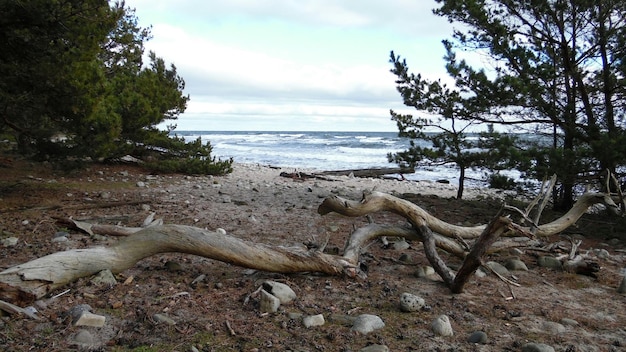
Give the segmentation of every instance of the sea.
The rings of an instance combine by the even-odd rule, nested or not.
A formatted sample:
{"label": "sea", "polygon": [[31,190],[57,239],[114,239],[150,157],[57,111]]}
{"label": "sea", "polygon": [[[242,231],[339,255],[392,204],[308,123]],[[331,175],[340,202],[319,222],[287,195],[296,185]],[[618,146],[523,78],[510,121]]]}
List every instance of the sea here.
{"label": "sea", "polygon": [[[399,166],[388,161],[388,154],[406,150],[410,147],[410,139],[399,137],[397,132],[315,132],[221,131],[175,131],[175,134],[190,142],[200,137],[203,143],[210,142],[212,148],[212,156],[222,159],[232,158],[235,162],[289,168],[300,171],[309,170],[325,171],[373,168],[391,168]],[[417,168],[415,173],[403,175],[408,179],[447,182],[458,185],[459,170],[454,164],[425,166]],[[466,170],[466,186],[486,186],[486,172],[479,170]]]}

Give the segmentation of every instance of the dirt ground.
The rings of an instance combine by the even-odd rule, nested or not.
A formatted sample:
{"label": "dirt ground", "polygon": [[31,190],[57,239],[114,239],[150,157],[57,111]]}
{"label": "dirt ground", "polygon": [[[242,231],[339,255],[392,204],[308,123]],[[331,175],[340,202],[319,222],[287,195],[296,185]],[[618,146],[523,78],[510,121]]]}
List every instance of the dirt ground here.
{"label": "dirt ground", "polygon": [[[116,275],[117,285],[102,287],[91,283],[90,278],[83,278],[34,304],[42,321],[6,314],[0,317],[0,351],[65,351],[69,350],[130,351],[358,351],[370,345],[386,345],[390,351],[519,351],[529,342],[548,344],[558,351],[626,351],[626,296],[616,292],[626,268],[626,231],[624,220],[597,215],[587,215],[566,232],[584,239],[580,251],[602,267],[597,278],[538,267],[536,257],[549,254],[536,248],[495,254],[486,259],[499,262],[516,255],[525,262],[530,271],[517,271],[508,276],[521,286],[510,287],[492,275],[471,278],[463,294],[451,294],[438,277],[416,277],[417,268],[427,264],[421,243],[412,243],[409,249],[393,250],[376,241],[363,251],[362,259],[368,268],[367,279],[361,280],[307,273],[288,275],[254,271],[191,255],[174,253],[158,255],[141,260],[132,268]],[[341,250],[352,229],[365,225],[368,219],[316,214],[324,197],[334,194],[358,200],[363,189],[343,181],[295,180],[279,176],[281,170],[265,168],[265,179],[252,175],[253,168],[236,169],[234,174],[221,177],[170,175],[148,175],[144,170],[128,165],[94,165],[83,171],[63,172],[41,164],[13,160],[0,167],[0,239],[18,237],[17,245],[0,246],[0,270],[58,251],[75,248],[110,245],[120,238],[87,235],[58,224],[56,219],[70,218],[105,224],[140,226],[152,212],[166,223],[191,225],[212,230],[219,228],[238,238],[271,245],[300,246],[306,242],[320,243],[329,238],[328,248]],[[405,192],[404,181],[384,181],[397,183],[388,186],[441,219],[455,224],[470,225],[487,223],[500,207],[500,200],[483,197],[461,201],[435,194]],[[260,314],[256,290],[268,279],[288,284],[298,294],[294,304],[282,306],[276,314]],[[74,326],[66,312],[79,304],[90,304],[93,313],[107,317],[104,328]],[[364,335],[352,332],[349,320],[362,313],[381,317],[386,327]],[[428,308],[411,314],[399,311],[399,297],[405,291],[425,298]],[[430,327],[434,319],[443,314],[449,317],[455,334],[450,337],[436,337]],[[295,313],[307,315],[324,314],[325,325],[306,329]],[[558,255],[569,251],[569,242],[561,236],[542,239],[541,247],[560,242]],[[405,221],[394,214],[378,213],[371,216],[376,223],[398,224]],[[469,344],[468,337],[475,331],[485,331],[489,340],[484,344]],[[460,263],[459,259],[440,253],[452,268]],[[169,316],[176,324],[160,323],[154,314]],[[52,241],[59,232],[68,232],[67,241]],[[88,331],[88,342],[79,343],[76,335]],[[608,250],[608,256],[598,256],[594,249]],[[561,215],[546,213],[548,219]]]}

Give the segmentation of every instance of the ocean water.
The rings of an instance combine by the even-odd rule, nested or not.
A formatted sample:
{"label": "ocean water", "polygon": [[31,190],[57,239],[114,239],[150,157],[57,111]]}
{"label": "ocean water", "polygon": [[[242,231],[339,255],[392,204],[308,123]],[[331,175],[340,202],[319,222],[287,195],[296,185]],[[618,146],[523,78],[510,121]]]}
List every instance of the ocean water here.
{"label": "ocean water", "polygon": [[[271,132],[189,131],[177,131],[174,133],[189,141],[201,138],[203,142],[209,141],[213,149],[213,156],[223,159],[233,158],[235,162],[292,168],[296,170],[311,169],[322,171],[387,167],[397,167],[397,164],[388,162],[387,155],[408,149],[409,139],[398,137],[397,132]],[[415,173],[405,175],[406,179],[435,181],[446,180],[453,184],[458,184],[458,169],[453,165],[419,167]],[[466,185],[477,186],[483,184],[484,173],[479,170],[468,170]]]}

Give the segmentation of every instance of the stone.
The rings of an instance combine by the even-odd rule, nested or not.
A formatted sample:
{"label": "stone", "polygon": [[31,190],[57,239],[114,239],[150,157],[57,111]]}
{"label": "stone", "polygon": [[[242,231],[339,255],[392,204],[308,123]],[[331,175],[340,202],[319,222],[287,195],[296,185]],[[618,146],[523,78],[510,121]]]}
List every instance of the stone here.
{"label": "stone", "polygon": [[401,250],[405,250],[409,248],[410,248],[410,246],[408,242],[402,238],[403,239],[397,240],[399,241],[394,241],[390,243],[390,248],[394,250],[400,251]]}
{"label": "stone", "polygon": [[154,322],[161,323],[169,325],[176,325],[176,321],[175,321],[171,318],[168,316],[164,314],[157,313],[153,315]]}
{"label": "stone", "polygon": [[183,268],[181,264],[175,261],[167,261],[164,265],[164,266],[168,271],[173,272],[178,272],[183,271]]}
{"label": "stone", "polygon": [[17,237],[8,237],[0,240],[0,243],[5,247],[11,247],[16,246],[19,240]]}
{"label": "stone", "polygon": [[528,343],[522,346],[522,352],[555,352],[554,348],[548,345],[539,343]]}
{"label": "stone", "polygon": [[566,330],[565,326],[559,323],[555,322],[546,321],[542,323],[542,330],[547,333],[549,333],[553,335],[565,333],[567,331]]}
{"label": "stone", "polygon": [[425,304],[425,300],[421,297],[406,292],[401,294],[400,301],[400,307],[401,311],[406,312],[415,312],[420,310]]}
{"label": "stone", "polygon": [[60,237],[68,237],[69,235],[69,233],[65,231],[57,231],[53,236],[53,238]]}
{"label": "stone", "polygon": [[370,345],[368,346],[363,348],[358,351],[360,352],[388,352],[390,351],[388,347],[384,345]]}
{"label": "stone", "polygon": [[554,269],[562,269],[562,264],[557,258],[549,256],[540,256],[537,260],[537,264],[541,267],[549,268]]}
{"label": "stone", "polygon": [[308,328],[317,326],[321,326],[325,324],[324,316],[321,314],[316,314],[318,315],[306,316],[302,319],[304,326]]}
{"label": "stone", "polygon": [[375,315],[366,314],[358,315],[354,321],[351,329],[362,334],[367,334],[376,330],[381,329],[385,326],[383,320],[379,317]]}
{"label": "stone", "polygon": [[90,282],[95,286],[99,286],[103,285],[110,286],[117,284],[117,282],[114,276],[110,270],[106,269],[101,271],[92,278]]}
{"label": "stone", "polygon": [[502,265],[498,263],[493,261],[488,261],[490,262],[485,263],[485,265],[495,272],[503,276],[509,275],[510,274],[507,268]]}
{"label": "stone", "polygon": [[528,271],[528,268],[524,262],[517,258],[510,258],[508,259],[507,259],[504,265],[508,270],[513,271]]}
{"label": "stone", "polygon": [[80,329],[73,337],[73,340],[75,344],[80,345],[86,347],[93,346],[95,343],[95,339],[93,335],[88,331],[84,329]]}
{"label": "stone", "polygon": [[54,237],[51,242],[56,243],[60,243],[67,242],[68,240],[68,238],[64,236],[59,236],[61,237]]}
{"label": "stone", "polygon": [[469,335],[468,340],[469,343],[485,344],[488,342],[488,338],[486,333],[482,331],[475,331]]}
{"label": "stone", "polygon": [[146,183],[142,181],[138,181],[136,184],[137,187],[142,188],[146,187]]}
{"label": "stone", "polygon": [[622,294],[626,293],[626,275],[622,280],[619,286],[617,291]]}
{"label": "stone", "polygon": [[438,336],[445,336],[443,337],[453,336],[453,332],[449,318],[447,315],[441,315],[432,322],[431,327],[433,332]]}
{"label": "stone", "polygon": [[578,321],[574,320],[575,319],[566,318],[562,318],[560,321],[561,324],[568,326],[577,326],[579,325]]}
{"label": "stone", "polygon": [[260,307],[260,311],[263,313],[272,313],[277,312],[280,305],[280,300],[276,297],[263,289],[261,290]]}
{"label": "stone", "polygon": [[86,304],[80,304],[73,307],[67,311],[66,315],[67,315],[72,318],[71,319],[73,323],[77,321],[82,315],[85,312],[91,312],[92,308],[90,305]]}
{"label": "stone", "polygon": [[416,274],[415,274],[417,277],[422,278],[427,277],[434,274],[435,273],[434,268],[433,268],[429,266],[419,266],[417,269]]}
{"label": "stone", "polygon": [[83,326],[100,327],[104,326],[106,321],[106,317],[88,312],[87,311],[83,311],[83,312],[79,318],[74,324],[76,326]]}
{"label": "stone", "polygon": [[274,296],[279,299],[281,304],[287,304],[293,301],[297,296],[295,292],[287,285],[282,283],[268,280],[263,283],[263,288]]}

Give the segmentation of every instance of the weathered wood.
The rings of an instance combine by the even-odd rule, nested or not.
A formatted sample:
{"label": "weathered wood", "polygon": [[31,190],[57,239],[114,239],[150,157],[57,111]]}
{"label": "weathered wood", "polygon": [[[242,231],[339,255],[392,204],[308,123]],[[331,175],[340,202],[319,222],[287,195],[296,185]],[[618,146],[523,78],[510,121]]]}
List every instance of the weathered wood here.
{"label": "weathered wood", "polygon": [[411,168],[367,168],[363,169],[357,169],[335,170],[325,171],[318,173],[323,175],[346,176],[352,175],[356,177],[370,177],[374,178],[392,174],[408,174],[415,173],[415,169]]}

